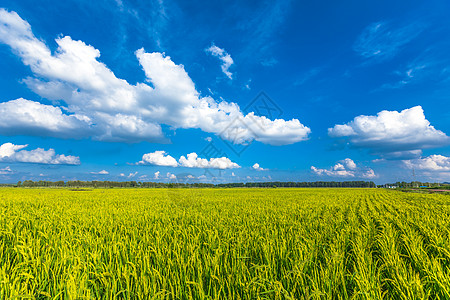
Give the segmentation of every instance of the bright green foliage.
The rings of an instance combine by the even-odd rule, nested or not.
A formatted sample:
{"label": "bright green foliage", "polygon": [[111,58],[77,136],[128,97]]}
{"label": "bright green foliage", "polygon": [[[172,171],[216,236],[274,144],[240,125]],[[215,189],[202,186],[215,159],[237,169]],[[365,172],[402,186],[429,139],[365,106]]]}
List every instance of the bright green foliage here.
{"label": "bright green foliage", "polygon": [[449,195],[404,193],[379,189],[103,189],[88,191],[74,191],[63,189],[6,189],[0,189],[0,299],[383,299],[450,299],[450,199]]}

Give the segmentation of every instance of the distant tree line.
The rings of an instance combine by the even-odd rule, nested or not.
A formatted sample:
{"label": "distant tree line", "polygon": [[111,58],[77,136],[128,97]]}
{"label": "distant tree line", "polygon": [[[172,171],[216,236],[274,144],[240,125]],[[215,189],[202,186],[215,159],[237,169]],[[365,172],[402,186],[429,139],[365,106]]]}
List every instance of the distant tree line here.
{"label": "distant tree line", "polygon": [[448,187],[448,183],[435,183],[425,182],[415,181],[409,182],[401,181],[403,182],[388,183],[381,185],[377,186],[379,187],[386,188],[436,188],[434,187],[444,188]]}
{"label": "distant tree line", "polygon": [[341,182],[329,181],[317,181],[315,182],[255,182],[239,183],[235,183],[217,184],[217,187],[276,187],[274,188],[281,187],[301,188],[310,187],[318,188],[322,187],[326,188],[343,187],[358,187],[365,188],[376,187],[375,183],[371,181],[370,182],[366,181],[345,181]]}
{"label": "distant tree line", "polygon": [[376,187],[375,183],[366,181],[345,181],[341,182],[329,181],[305,182],[258,182],[236,183],[213,184],[211,183],[177,183],[147,182],[125,181],[121,182],[117,181],[66,181],[39,181],[25,180],[24,182],[20,181],[15,185],[8,185],[6,186],[27,187],[57,187],[80,188],[200,188],[204,187],[215,188],[231,188],[235,187],[250,188],[279,188],[283,187],[298,188],[314,187],[317,188],[323,187],[324,188],[351,187],[370,188]]}

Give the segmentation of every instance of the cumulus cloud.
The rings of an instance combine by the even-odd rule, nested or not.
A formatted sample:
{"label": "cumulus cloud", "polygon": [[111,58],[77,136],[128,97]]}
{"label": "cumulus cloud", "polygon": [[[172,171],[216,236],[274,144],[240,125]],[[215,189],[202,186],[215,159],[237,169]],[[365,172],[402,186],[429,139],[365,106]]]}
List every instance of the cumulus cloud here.
{"label": "cumulus cloud", "polygon": [[362,147],[371,149],[373,153],[395,158],[401,158],[403,154],[408,156],[420,154],[422,149],[442,146],[449,143],[450,139],[446,134],[439,130],[435,129],[425,117],[424,112],[421,106],[416,106],[399,112],[395,111],[381,111],[375,116],[367,116],[363,115],[355,117],[351,122],[341,125],[336,125],[332,128],[327,129],[329,136],[337,138],[347,138],[352,145],[358,147]]}
{"label": "cumulus cloud", "polygon": [[19,99],[6,102],[0,103],[0,133],[5,134],[11,134],[11,128],[14,128],[14,134],[30,135],[36,135],[40,134],[58,137],[64,137],[69,131],[73,137],[80,137],[86,134],[90,131],[89,127],[91,122],[87,116],[74,114],[68,115],[63,113],[60,108],[49,105],[44,105],[36,102],[20,98]]}
{"label": "cumulus cloud", "polygon": [[90,172],[91,174],[98,175],[108,175],[109,173],[109,172],[105,170],[102,170],[98,172]]}
{"label": "cumulus cloud", "polygon": [[252,167],[252,169],[260,171],[264,171],[269,169],[265,169],[261,167],[258,163],[255,163]]}
{"label": "cumulus cloud", "polygon": [[154,179],[159,179],[160,177],[160,171],[158,171],[154,173]]}
{"label": "cumulus cloud", "polygon": [[181,156],[179,160],[180,165],[184,167],[193,168],[202,168],[221,169],[225,169],[240,168],[240,166],[232,161],[227,157],[215,158],[211,158],[208,160],[203,158],[199,158],[197,154],[194,152],[187,155],[187,159],[185,156]]}
{"label": "cumulus cloud", "polygon": [[141,161],[137,163],[140,164],[149,164],[153,165],[164,166],[177,167],[178,165],[177,161],[173,157],[169,155],[164,151],[154,151],[156,152],[144,154]]}
{"label": "cumulus cloud", "polygon": [[404,160],[403,162],[405,166],[412,169],[428,171],[449,172],[450,170],[450,158],[442,155],[431,155],[426,157],[409,160]]}
{"label": "cumulus cloud", "polygon": [[199,158],[195,152],[191,153],[186,156],[181,156],[178,161],[174,158],[164,151],[154,151],[156,152],[144,154],[142,160],[136,164],[147,165],[153,165],[175,167],[179,166],[183,167],[192,168],[200,168],[223,169],[240,168],[240,166],[232,161],[227,157],[213,158],[207,159],[203,158]]}
{"label": "cumulus cloud", "polygon": [[57,164],[68,165],[79,165],[80,161],[79,157],[68,155],[60,154],[62,155],[56,154],[54,149],[45,150],[41,148],[38,148],[30,151],[21,149],[25,148],[29,145],[15,145],[11,143],[5,143],[0,146],[0,162],[18,162],[29,163],[50,164],[59,165]]}
{"label": "cumulus cloud", "polygon": [[[184,129],[196,128],[206,132],[215,134],[237,143],[245,143],[253,140],[273,145],[285,145],[307,140],[310,130],[297,119],[287,120],[280,119],[270,120],[262,116],[255,116],[253,112],[245,115],[237,104],[224,101],[219,102],[211,97],[201,97],[194,84],[182,65],[178,65],[162,53],[146,53],[144,49],[139,49],[135,54],[145,73],[147,83],[130,84],[125,80],[119,78],[103,63],[99,61],[100,51],[91,46],[67,36],[56,38],[57,48],[54,54],[45,43],[34,36],[30,24],[15,13],[0,9],[0,42],[9,45],[12,49],[33,72],[33,76],[23,79],[28,87],[42,97],[58,103],[62,100],[65,106],[51,106],[28,100],[20,99],[5,102],[0,105],[0,133],[7,135],[21,134],[70,138],[82,138],[91,137],[97,140],[117,142],[168,142],[162,131],[161,124]],[[223,130],[237,119],[241,120],[236,126],[244,134],[238,139]],[[227,64],[232,62],[224,51],[223,57]],[[219,55],[219,49],[210,50]]]}
{"label": "cumulus cloud", "polygon": [[230,79],[232,79],[232,74],[229,70],[230,67],[234,62],[230,55],[223,49],[218,47],[213,44],[208,48],[204,50],[206,51],[206,52],[220,59],[222,63],[221,66],[222,72]]}
{"label": "cumulus cloud", "polygon": [[177,178],[177,176],[169,172],[167,172],[166,177],[167,178],[172,180],[176,180]]}
{"label": "cumulus cloud", "polygon": [[354,177],[370,179],[378,177],[377,176],[374,171],[370,168],[366,167],[358,167],[354,161],[349,158],[344,159],[338,162],[333,166],[327,169],[321,169],[311,166],[312,172],[320,176],[324,175],[334,177]]}

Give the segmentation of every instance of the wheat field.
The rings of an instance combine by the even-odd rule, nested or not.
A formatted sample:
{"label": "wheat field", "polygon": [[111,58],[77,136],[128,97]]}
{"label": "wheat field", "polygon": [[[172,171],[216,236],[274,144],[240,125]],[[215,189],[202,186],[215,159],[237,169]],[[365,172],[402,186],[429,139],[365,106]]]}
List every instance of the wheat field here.
{"label": "wheat field", "polygon": [[89,190],[0,188],[0,299],[428,299],[450,299],[450,195],[404,193],[381,189],[99,189]]}

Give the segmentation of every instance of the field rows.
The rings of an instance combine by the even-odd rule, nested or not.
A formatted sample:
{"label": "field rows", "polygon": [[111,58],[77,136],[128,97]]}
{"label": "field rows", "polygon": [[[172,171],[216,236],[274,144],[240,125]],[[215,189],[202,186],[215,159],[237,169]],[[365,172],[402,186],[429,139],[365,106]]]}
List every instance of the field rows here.
{"label": "field rows", "polygon": [[76,191],[52,189],[0,189],[0,299],[7,299],[167,299],[450,299],[450,197],[446,195],[404,193],[379,189],[105,189],[89,191]]}

